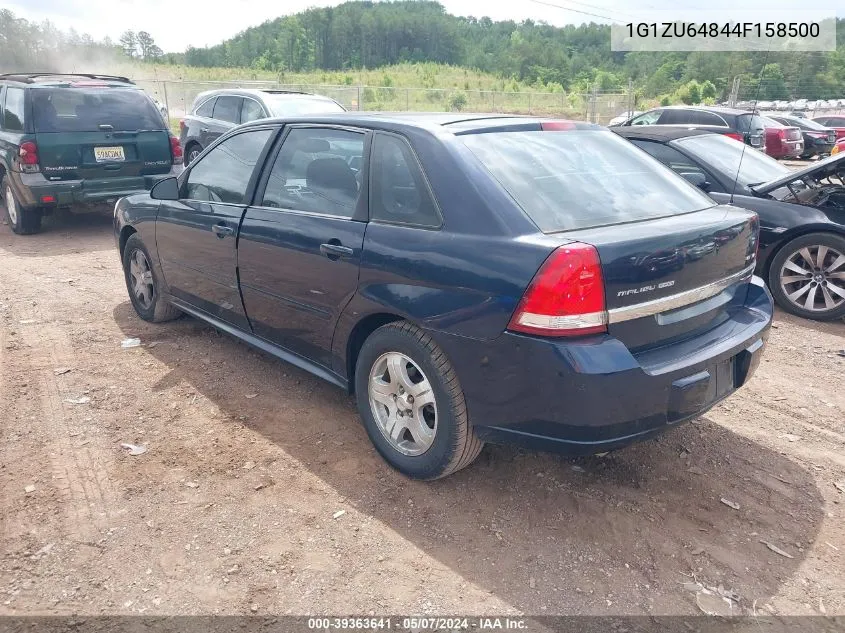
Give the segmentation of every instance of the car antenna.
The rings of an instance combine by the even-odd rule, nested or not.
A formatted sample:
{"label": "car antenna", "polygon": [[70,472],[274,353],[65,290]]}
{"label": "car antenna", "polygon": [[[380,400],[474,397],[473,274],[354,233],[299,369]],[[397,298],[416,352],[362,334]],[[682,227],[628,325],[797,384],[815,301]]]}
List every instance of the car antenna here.
{"label": "car antenna", "polygon": [[[768,61],[770,50],[766,50],[766,54],[758,79],[758,84],[755,91],[755,96],[753,102],[751,114],[751,120],[749,126],[753,123],[755,115],[760,116],[757,111],[758,107],[758,101],[763,78],[763,73]],[[735,177],[734,184],[731,190],[731,195],[729,203],[733,205],[735,192],[737,185],[743,159],[747,144],[743,141],[743,146]],[[765,128],[763,134],[763,139],[765,142]],[[771,42],[771,36],[768,41]]]}

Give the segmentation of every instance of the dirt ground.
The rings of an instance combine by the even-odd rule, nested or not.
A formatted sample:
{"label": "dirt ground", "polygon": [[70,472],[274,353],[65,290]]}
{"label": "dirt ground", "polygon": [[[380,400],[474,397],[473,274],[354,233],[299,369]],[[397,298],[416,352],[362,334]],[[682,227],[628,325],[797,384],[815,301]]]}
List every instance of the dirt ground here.
{"label": "dirt ground", "polygon": [[[158,326],[141,322],[130,308],[107,217],[82,217],[48,224],[40,235],[19,238],[0,225],[0,614],[387,614],[696,614],[715,600],[742,613],[845,614],[845,356],[845,323],[818,324],[778,313],[764,360],[752,383],[702,418],[653,440],[606,456],[575,460],[488,445],[476,465],[434,484],[409,481],[387,467],[374,452],[357,417],[352,399],[333,386],[255,351],[190,318]],[[129,456],[122,442],[146,446],[144,455]],[[142,347],[122,350],[121,340],[139,336]]]}

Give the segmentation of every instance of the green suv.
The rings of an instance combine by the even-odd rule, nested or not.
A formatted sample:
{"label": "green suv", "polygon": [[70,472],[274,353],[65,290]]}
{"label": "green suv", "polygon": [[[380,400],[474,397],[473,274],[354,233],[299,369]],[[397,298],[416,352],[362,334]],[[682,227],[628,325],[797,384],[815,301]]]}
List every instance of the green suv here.
{"label": "green suv", "polygon": [[71,208],[75,212],[97,209],[129,194],[149,190],[159,179],[176,174],[182,169],[182,149],[150,97],[127,78],[103,75],[71,74],[0,74],[0,184],[6,220],[16,234],[30,234],[39,231],[42,218],[58,208]]}

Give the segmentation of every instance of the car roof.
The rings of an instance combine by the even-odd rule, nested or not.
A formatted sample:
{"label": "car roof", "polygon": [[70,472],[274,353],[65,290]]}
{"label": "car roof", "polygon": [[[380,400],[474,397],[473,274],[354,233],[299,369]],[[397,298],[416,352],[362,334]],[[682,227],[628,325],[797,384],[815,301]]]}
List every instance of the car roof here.
{"label": "car roof", "polygon": [[645,125],[641,126],[635,126],[617,127],[611,128],[614,132],[627,139],[638,139],[665,142],[682,138],[711,134],[720,134],[719,130],[724,130],[724,127],[714,126],[696,126],[654,125],[648,126]]}
{"label": "car roof", "polygon": [[29,87],[82,87],[86,84],[111,87],[137,87],[129,78],[119,76],[83,73],[73,73],[69,74],[57,73],[12,73],[8,74],[0,74],[0,82],[4,81],[25,84]]}
{"label": "car roof", "polygon": [[291,98],[309,98],[332,101],[331,97],[312,93],[275,89],[223,88],[206,91],[201,93],[197,96],[197,100],[208,98],[215,96],[242,96],[263,97],[269,95],[284,95]]}
{"label": "car roof", "polygon": [[[446,128],[456,133],[467,133],[484,129],[502,131],[553,120],[560,121],[551,117],[526,116],[510,114],[479,113],[423,112],[371,112],[350,111],[344,113],[316,114],[307,116],[261,119],[244,125],[315,123],[357,126],[372,128],[397,129],[407,128],[428,129]],[[599,130],[606,129],[601,126],[580,121],[569,121],[579,129],[590,129]]]}
{"label": "car roof", "polygon": [[652,108],[652,110],[663,109],[692,110],[700,110],[722,114],[731,115],[751,114],[751,112],[744,110],[722,106],[711,106],[689,105],[671,105],[669,106],[663,106]]}

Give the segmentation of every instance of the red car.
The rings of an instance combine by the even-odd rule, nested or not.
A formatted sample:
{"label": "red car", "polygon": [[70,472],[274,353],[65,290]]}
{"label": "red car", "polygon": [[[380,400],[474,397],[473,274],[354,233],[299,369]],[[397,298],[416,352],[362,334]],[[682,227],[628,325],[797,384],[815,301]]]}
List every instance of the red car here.
{"label": "red car", "polygon": [[812,120],[824,126],[835,130],[837,140],[840,139],[845,138],[845,115],[835,115],[821,116],[813,118]]}
{"label": "red car", "polygon": [[787,126],[767,117],[760,117],[765,130],[765,150],[767,154],[774,158],[782,159],[785,158],[797,158],[804,152],[804,144],[801,130],[797,127]]}

